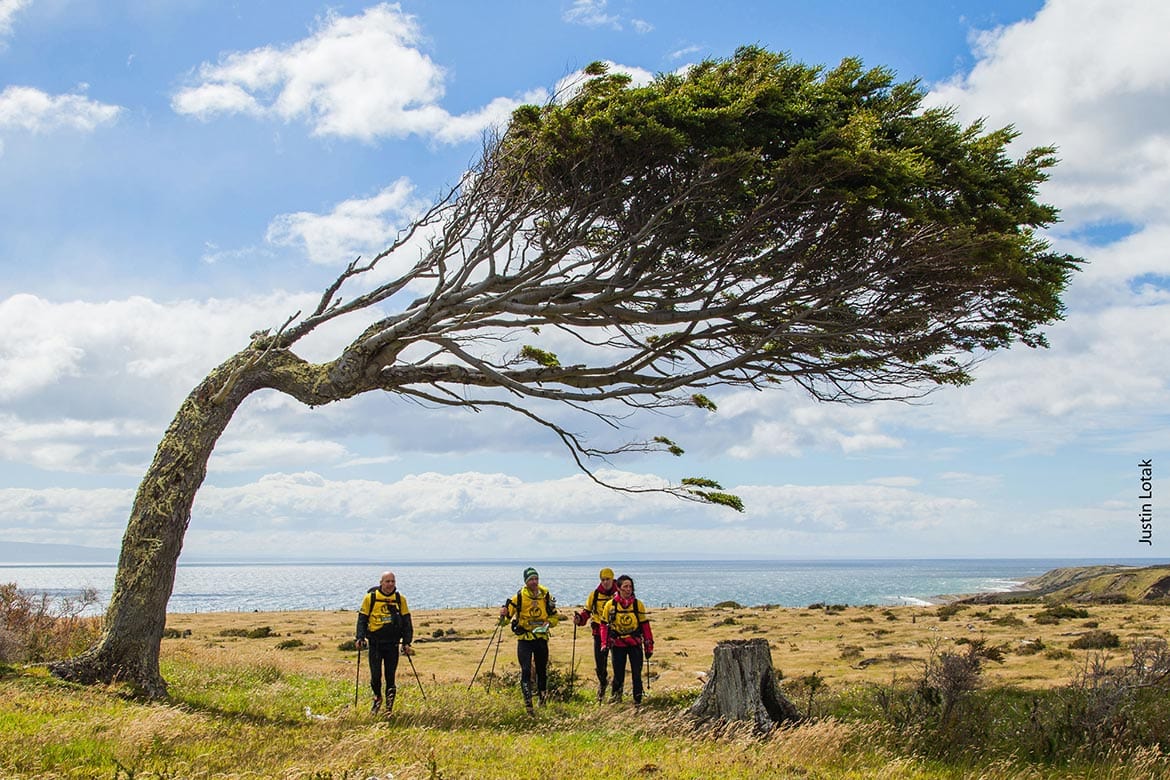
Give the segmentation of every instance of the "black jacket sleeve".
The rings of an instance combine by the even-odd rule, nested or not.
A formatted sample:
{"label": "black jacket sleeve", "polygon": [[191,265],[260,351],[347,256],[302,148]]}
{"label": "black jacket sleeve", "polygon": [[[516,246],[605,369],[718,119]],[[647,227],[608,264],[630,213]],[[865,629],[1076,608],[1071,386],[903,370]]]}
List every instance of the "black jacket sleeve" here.
{"label": "black jacket sleeve", "polygon": [[401,616],[401,644],[408,645],[413,643],[413,625],[411,615],[408,613]]}
{"label": "black jacket sleeve", "polygon": [[368,637],[368,629],[369,615],[359,610],[357,621],[355,639],[364,639]]}

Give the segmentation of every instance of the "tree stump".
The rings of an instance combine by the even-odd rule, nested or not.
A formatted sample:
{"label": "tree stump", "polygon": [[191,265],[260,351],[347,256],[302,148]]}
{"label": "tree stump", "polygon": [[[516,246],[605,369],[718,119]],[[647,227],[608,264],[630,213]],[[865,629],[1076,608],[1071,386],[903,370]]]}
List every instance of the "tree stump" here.
{"label": "tree stump", "polygon": [[768,643],[764,638],[747,640],[731,640],[719,642],[714,649],[714,659],[708,679],[697,701],[688,709],[688,714],[699,720],[751,720],[761,730],[767,730],[778,724],[798,720],[801,716],[795,705],[780,692],[775,675]]}

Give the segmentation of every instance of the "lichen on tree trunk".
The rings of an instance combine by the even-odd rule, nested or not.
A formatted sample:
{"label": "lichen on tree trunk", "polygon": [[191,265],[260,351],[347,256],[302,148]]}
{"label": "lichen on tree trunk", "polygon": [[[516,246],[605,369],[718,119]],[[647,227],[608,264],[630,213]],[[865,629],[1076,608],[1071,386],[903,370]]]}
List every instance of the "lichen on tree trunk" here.
{"label": "lichen on tree trunk", "polygon": [[237,382],[226,398],[211,400],[229,376],[238,376],[238,369],[249,357],[243,352],[213,371],[185,400],[164,436],[136,494],[123,540],[118,567],[101,637],[95,645],[78,656],[49,665],[52,673],[60,678],[83,683],[128,683],[148,698],[166,697],[168,688],[159,670],[159,651],[178,560],[196,494],[203,481],[211,452],[242,400],[257,386],[252,382]]}
{"label": "lichen on tree trunk", "polygon": [[716,645],[710,674],[701,694],[687,713],[698,720],[744,720],[753,721],[758,729],[767,730],[778,724],[799,720],[801,716],[795,705],[779,691],[768,643],[765,639],[723,641]]}

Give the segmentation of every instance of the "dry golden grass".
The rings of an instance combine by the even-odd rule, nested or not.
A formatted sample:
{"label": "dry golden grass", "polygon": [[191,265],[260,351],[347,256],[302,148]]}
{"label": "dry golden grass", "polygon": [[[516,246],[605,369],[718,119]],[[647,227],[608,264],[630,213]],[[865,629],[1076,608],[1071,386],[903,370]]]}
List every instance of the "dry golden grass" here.
{"label": "dry golden grass", "polygon": [[[714,780],[753,777],[885,778],[1021,780],[1108,777],[1126,780],[1170,776],[1170,761],[1155,748],[1127,742],[1103,761],[1039,762],[1011,724],[987,733],[989,753],[975,749],[937,755],[920,750],[934,737],[903,743],[877,711],[852,715],[874,696],[853,685],[918,677],[930,652],[954,649],[964,637],[1005,648],[1004,664],[989,664],[986,683],[1037,688],[1059,686],[1081,674],[1094,652],[1068,649],[1076,637],[1092,629],[1115,632],[1123,646],[1111,652],[1120,664],[1131,641],[1168,635],[1170,611],[1164,607],[1123,605],[1090,607],[1088,616],[1045,625],[1034,620],[1041,605],[969,606],[943,621],[941,607],[852,607],[839,610],[764,608],[663,609],[652,613],[656,642],[651,693],[640,712],[628,704],[595,706],[586,693],[568,701],[555,700],[531,718],[524,713],[516,688],[467,686],[477,665],[492,667],[496,612],[490,608],[416,611],[416,666],[427,694],[423,702],[407,662],[399,667],[400,704],[392,720],[368,715],[368,673],[362,658],[360,702],[352,707],[357,655],[338,647],[352,638],[355,612],[308,612],[173,614],[167,628],[188,636],[163,640],[163,666],[175,698],[168,702],[142,702],[127,697],[119,686],[85,688],[50,679],[41,667],[0,678],[0,778],[203,778],[221,780],[268,777],[308,780],[375,777],[407,780],[563,777],[660,777]],[[800,680],[815,675],[830,687],[823,700],[849,705],[804,723],[762,735],[745,722],[699,725],[684,715],[721,639],[765,638],[799,708],[809,687]],[[576,660],[583,691],[592,688],[591,642],[587,629],[577,629]],[[559,626],[553,640],[553,666],[564,673],[574,645],[572,624]],[[515,673],[514,640],[505,627],[496,660],[496,674]],[[992,690],[988,700],[996,704],[1021,700],[1015,692]],[[1048,650],[1030,654],[1015,652],[1022,642],[1040,640]],[[265,628],[272,633],[256,639],[223,634]]]}
{"label": "dry golden grass", "polygon": [[[719,640],[768,638],[775,667],[789,680],[818,673],[829,686],[868,682],[885,683],[914,673],[931,651],[951,649],[957,640],[978,640],[1004,648],[1005,662],[986,666],[987,684],[1040,688],[1069,682],[1082,672],[1090,651],[1068,650],[1071,640],[1094,628],[1117,633],[1123,647],[1112,654],[1122,657],[1129,642],[1144,638],[1166,638],[1170,633],[1170,608],[1144,605],[1087,606],[1089,617],[1042,625],[1032,618],[1043,607],[1032,605],[969,605],[944,621],[938,607],[850,607],[840,610],[758,607],[734,608],[676,608],[651,611],[657,650],[652,660],[653,688],[663,691],[699,689]],[[354,634],[354,612],[293,611],[289,612],[172,614],[167,627],[191,636],[163,641],[163,657],[203,658],[211,665],[273,665],[284,673],[354,677],[355,652],[338,650]],[[488,608],[415,610],[415,667],[425,683],[470,681],[478,663],[484,658],[482,673],[490,669],[497,646],[490,641],[495,629],[495,611]],[[573,626],[566,621],[554,630],[552,664],[566,671],[573,652]],[[591,639],[587,628],[578,628],[576,642],[577,678],[592,680]],[[515,669],[514,641],[505,626],[496,661],[497,674]],[[261,628],[268,625],[276,636],[252,639],[220,635],[224,630]],[[400,668],[400,686],[412,681],[410,666],[404,661]],[[1044,650],[1029,654],[1020,652],[1027,642],[1042,641]],[[278,643],[298,638],[304,646],[277,650]]]}

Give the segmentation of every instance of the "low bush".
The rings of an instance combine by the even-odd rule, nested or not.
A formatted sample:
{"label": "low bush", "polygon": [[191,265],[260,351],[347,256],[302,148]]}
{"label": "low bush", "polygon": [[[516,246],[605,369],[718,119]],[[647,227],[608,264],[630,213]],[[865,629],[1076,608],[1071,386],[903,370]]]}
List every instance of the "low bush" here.
{"label": "low bush", "polygon": [[947,621],[960,612],[968,608],[967,605],[959,604],[947,604],[939,607],[934,613],[940,621]]}
{"label": "low bush", "polygon": [[1090,616],[1088,611],[1084,609],[1072,607],[1062,604],[1050,605],[1040,612],[1032,616],[1036,623],[1049,625],[1058,623],[1062,620],[1071,619],[1086,619]]}
{"label": "low bush", "polygon": [[84,589],[76,595],[54,599],[47,594],[22,591],[15,583],[0,584],[0,663],[34,663],[58,660],[76,654],[92,644],[100,633],[101,618],[83,616],[97,602],[97,592],[93,589]]}
{"label": "low bush", "polygon": [[1069,646],[1074,649],[1105,649],[1120,647],[1120,639],[1115,633],[1104,630],[1092,630],[1072,641]]}

